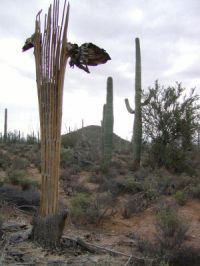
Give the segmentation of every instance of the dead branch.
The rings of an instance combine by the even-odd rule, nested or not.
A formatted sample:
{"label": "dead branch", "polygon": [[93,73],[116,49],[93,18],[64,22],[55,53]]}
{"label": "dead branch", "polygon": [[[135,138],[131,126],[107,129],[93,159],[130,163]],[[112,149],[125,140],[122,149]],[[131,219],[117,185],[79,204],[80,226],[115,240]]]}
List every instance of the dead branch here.
{"label": "dead branch", "polygon": [[[122,256],[129,257],[129,259],[127,262],[129,263],[131,259],[134,259],[138,261],[143,261],[146,259],[142,257],[139,257],[128,254],[118,251],[104,247],[94,244],[89,243],[83,240],[82,238],[78,237],[73,237],[63,236],[62,239],[72,242],[74,246],[77,245],[78,245],[85,250],[90,252],[93,253],[104,253],[108,252],[110,255],[115,256]],[[126,264],[124,265],[129,265],[127,264]]]}
{"label": "dead branch", "polygon": [[132,254],[127,261],[124,266],[128,266],[131,261],[132,257],[133,259]]}

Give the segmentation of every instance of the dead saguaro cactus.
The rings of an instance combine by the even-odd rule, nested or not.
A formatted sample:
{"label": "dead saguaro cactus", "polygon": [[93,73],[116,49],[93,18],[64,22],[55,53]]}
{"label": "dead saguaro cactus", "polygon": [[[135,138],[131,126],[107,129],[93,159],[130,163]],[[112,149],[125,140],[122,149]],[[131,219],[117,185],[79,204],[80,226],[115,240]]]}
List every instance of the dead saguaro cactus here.
{"label": "dead saguaro cactus", "polygon": [[59,25],[59,0],[54,0],[53,5],[49,5],[48,13],[45,17],[44,28],[43,34],[41,31],[40,11],[36,17],[35,26],[35,32],[31,38],[27,39],[23,49],[25,51],[33,47],[36,67],[36,76],[38,96],[40,123],[41,145],[41,173],[42,177],[41,194],[41,202],[39,214],[33,221],[32,239],[43,245],[47,245],[53,247],[58,245],[62,234],[67,213],[60,213],[58,204],[59,182],[60,156],[61,132],[63,90],[65,71],[68,57],[67,42],[67,33],[69,13],[69,5],[67,6],[65,0],[64,4],[61,25]]}
{"label": "dead saguaro cactus", "polygon": [[69,66],[73,67],[76,66],[88,73],[90,73],[88,66],[96,66],[105,63],[111,59],[105,50],[91,43],[85,43],[80,46],[68,42],[67,35],[69,12],[69,4],[67,5],[65,0],[62,15],[61,23],[59,26],[59,0],[54,0],[53,5],[49,6],[48,13],[45,17],[44,29],[43,33],[41,32],[40,11],[36,17],[35,26],[35,32],[31,37],[27,39],[22,49],[23,52],[28,50],[34,47],[34,52],[36,68],[36,76],[38,95],[40,121],[41,141],[41,172],[42,176],[41,199],[41,203],[39,215],[33,219],[33,225],[32,238],[41,244],[54,247],[59,244],[64,226],[64,222],[67,216],[67,212],[59,212],[58,203],[59,181],[60,157],[61,133],[62,110],[63,90],[65,71],[68,58],[70,58]]}
{"label": "dead saguaro cactus", "polygon": [[143,103],[141,101],[142,95],[141,74],[141,59],[140,42],[139,38],[135,38],[136,53],[135,74],[135,110],[132,109],[127,98],[125,100],[126,107],[129,113],[133,114],[135,115],[133,129],[132,143],[133,151],[133,167],[135,170],[139,168],[140,164],[141,155],[142,135],[142,106],[147,105],[151,98],[151,93]]}

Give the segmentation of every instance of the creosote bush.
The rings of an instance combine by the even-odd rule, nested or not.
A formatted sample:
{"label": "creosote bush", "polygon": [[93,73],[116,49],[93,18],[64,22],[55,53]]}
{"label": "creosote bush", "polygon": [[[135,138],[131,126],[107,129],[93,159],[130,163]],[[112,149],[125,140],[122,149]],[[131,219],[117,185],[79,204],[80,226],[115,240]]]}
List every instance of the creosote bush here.
{"label": "creosote bush", "polygon": [[27,172],[23,170],[13,170],[11,169],[8,173],[7,182],[13,185],[20,185],[23,190],[27,190],[31,188],[39,188],[39,183],[37,181],[27,178]]}
{"label": "creosote bush", "polygon": [[90,195],[89,195],[85,193],[77,193],[73,198],[71,202],[71,211],[70,209],[71,217],[73,222],[82,224],[87,223],[95,223],[97,220],[99,214],[98,213],[97,209],[93,208],[91,205],[92,202],[91,199]]}
{"label": "creosote bush", "polygon": [[[148,265],[159,266],[168,265],[172,266],[180,264],[174,264],[174,262],[180,260],[180,255],[183,250],[186,250],[184,245],[184,241],[186,237],[188,226],[187,222],[179,217],[176,210],[173,206],[166,202],[165,202],[160,205],[156,218],[156,229],[155,238],[152,240],[145,238],[145,239],[137,235],[133,235],[134,239],[136,240],[137,246],[138,251],[142,253],[144,259],[143,263],[139,264],[136,263],[136,265],[144,266]],[[184,264],[180,265],[183,266]]]}
{"label": "creosote bush", "polygon": [[109,218],[115,214],[115,201],[111,193],[104,193],[101,195],[97,195],[96,197],[92,197],[92,196],[86,193],[78,193],[72,198],[70,212],[72,221],[76,224],[94,224],[98,225],[99,224],[104,220]]}
{"label": "creosote bush", "polygon": [[156,222],[157,233],[156,237],[157,241],[157,244],[160,255],[161,255],[169,260],[173,259],[176,256],[180,249],[186,237],[186,233],[187,233],[189,227],[186,221],[184,219],[184,221],[177,215],[177,211],[169,205],[165,203],[166,204],[162,205],[156,217],[157,223]]}

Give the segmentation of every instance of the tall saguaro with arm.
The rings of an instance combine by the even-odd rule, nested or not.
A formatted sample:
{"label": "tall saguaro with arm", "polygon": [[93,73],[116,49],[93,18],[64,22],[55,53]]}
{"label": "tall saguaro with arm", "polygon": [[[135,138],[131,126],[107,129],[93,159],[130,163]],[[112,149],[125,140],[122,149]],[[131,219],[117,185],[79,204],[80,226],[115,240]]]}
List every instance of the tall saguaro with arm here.
{"label": "tall saguaro with arm", "polygon": [[140,42],[139,38],[136,38],[135,41],[136,52],[135,57],[136,57],[135,70],[135,107],[134,111],[131,107],[127,98],[125,100],[126,107],[129,113],[133,114],[135,115],[133,129],[132,143],[133,155],[133,163],[134,169],[138,169],[140,165],[141,156],[142,136],[142,106],[147,105],[150,100],[151,96],[150,93],[146,100],[142,103],[141,101],[142,95],[141,74],[141,59]]}

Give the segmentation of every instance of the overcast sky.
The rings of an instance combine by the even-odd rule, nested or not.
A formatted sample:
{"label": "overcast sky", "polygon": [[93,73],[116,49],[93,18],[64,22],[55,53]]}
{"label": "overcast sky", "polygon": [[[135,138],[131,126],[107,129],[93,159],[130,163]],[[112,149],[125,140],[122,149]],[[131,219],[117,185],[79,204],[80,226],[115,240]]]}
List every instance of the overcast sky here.
{"label": "overcast sky", "polygon": [[[133,108],[134,98],[135,38],[140,37],[142,64],[142,85],[143,89],[153,86],[156,79],[165,86],[173,84],[177,81],[181,82],[188,90],[194,86],[199,94],[200,92],[200,0],[127,0],[123,1],[109,0],[70,0],[70,11],[68,41],[80,44],[86,42],[92,42],[104,49],[110,54],[112,60],[103,65],[90,68],[92,74],[88,74],[77,68],[71,69],[67,66],[64,88],[63,111],[63,122],[62,133],[66,132],[69,125],[72,129],[81,127],[81,120],[84,119],[84,126],[94,124],[99,125],[102,118],[102,110],[106,97],[106,81],[108,76],[113,77],[114,93],[114,132],[123,137],[130,139],[132,130],[134,117],[126,111],[124,98],[128,97]],[[4,116],[4,109],[8,107],[8,130],[20,130],[26,133],[39,130],[37,92],[35,78],[35,65],[33,51],[21,52],[25,39],[31,35],[34,31],[35,16],[39,10],[43,8],[42,18],[46,12],[51,0],[0,0],[0,75],[1,79],[0,92],[0,132],[3,132]]]}

